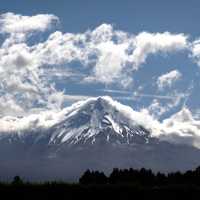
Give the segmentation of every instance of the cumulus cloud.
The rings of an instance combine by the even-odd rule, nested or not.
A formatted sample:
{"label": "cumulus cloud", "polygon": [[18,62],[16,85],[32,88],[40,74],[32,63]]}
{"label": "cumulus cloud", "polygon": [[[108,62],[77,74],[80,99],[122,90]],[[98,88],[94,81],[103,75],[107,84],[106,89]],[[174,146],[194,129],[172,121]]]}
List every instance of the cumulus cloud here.
{"label": "cumulus cloud", "polygon": [[[173,53],[171,52],[187,49],[188,46],[187,41],[187,36],[183,34],[172,34],[167,32],[161,33],[151,33],[143,32],[136,35],[127,34],[123,32],[112,30],[110,26],[105,24],[100,26],[104,26],[104,30],[108,29],[106,37],[102,40],[96,40],[101,42],[96,44],[94,52],[98,52],[98,54],[94,71],[95,78],[100,81],[107,83],[113,83],[111,82],[121,79],[126,81],[129,76],[125,73],[135,70],[139,68],[141,64],[145,62],[148,55],[158,53]],[[124,82],[127,85],[133,82],[129,79],[128,83]],[[125,78],[123,78],[122,74],[126,74]],[[96,32],[99,28],[94,31]],[[89,78],[93,81],[94,79]],[[92,44],[88,46],[93,46]],[[122,80],[122,85],[124,84]]]}
{"label": "cumulus cloud", "polygon": [[[122,77],[120,73],[124,70],[127,60],[126,49],[128,46],[127,38],[123,34],[118,31],[114,31],[111,25],[103,24],[93,30],[89,30],[84,33],[77,34],[67,33],[64,34],[58,31],[55,32],[50,35],[46,42],[38,44],[35,50],[35,54],[44,62],[52,65],[54,64],[59,65],[57,64],[69,63],[75,61],[79,61],[83,65],[90,68],[90,72],[84,79],[85,82],[92,81],[101,82],[107,84],[109,84],[122,78],[124,81],[124,85],[128,83]],[[117,39],[114,42],[114,36]]]}
{"label": "cumulus cloud", "polygon": [[6,13],[1,15],[0,18],[0,33],[9,34],[10,38],[7,39],[4,44],[5,46],[13,43],[14,42],[20,42],[25,40],[27,36],[35,32],[43,32],[45,31],[58,22],[58,18],[54,15],[48,14],[40,14],[32,16],[23,16],[19,14],[15,14],[10,12],[11,13]]}
{"label": "cumulus cloud", "polygon": [[7,48],[0,48],[0,80],[1,78],[0,91],[2,96],[11,96],[13,101],[22,109],[20,110],[25,110],[29,109],[38,103],[39,105],[43,99],[45,100],[44,96],[48,97],[47,96],[53,89],[49,85],[47,81],[42,78],[42,76],[44,73],[40,66],[39,60],[34,56],[31,48],[24,43],[14,44]]}
{"label": "cumulus cloud", "polygon": [[183,34],[173,34],[168,32],[160,33],[154,33],[142,32],[135,36],[133,40],[133,45],[134,47],[133,52],[130,57],[134,64],[136,68],[146,61],[146,59],[149,54],[162,53],[170,53],[174,51],[177,51],[182,50],[188,48],[187,36]]}
{"label": "cumulus cloud", "polygon": [[176,113],[169,118],[164,120],[160,127],[159,134],[159,139],[164,140],[175,143],[192,145],[198,148],[200,148],[200,132],[199,134],[200,126],[200,121],[194,119],[192,114],[190,110],[186,107],[184,107],[177,113]]}
{"label": "cumulus cloud", "polygon": [[27,33],[35,31],[44,31],[50,27],[52,23],[56,23],[58,21],[58,17],[54,16],[56,15],[46,14],[40,14],[33,16],[23,16],[18,14],[10,13],[6,13],[1,15],[0,20],[1,32],[6,33],[11,33],[9,34],[16,33],[20,33],[24,32]]}
{"label": "cumulus cloud", "polygon": [[64,112],[53,110],[49,110],[51,111],[44,111],[37,114],[31,114],[25,117],[20,117],[22,118],[11,116],[5,116],[0,119],[0,128],[1,126],[0,132],[1,134],[6,133],[15,133],[22,134],[26,131],[29,130],[29,131],[33,130],[37,130],[39,129],[43,130],[52,126],[60,121],[64,118]]}
{"label": "cumulus cloud", "polygon": [[177,70],[173,70],[169,72],[158,77],[157,82],[158,88],[161,89],[165,88],[166,87],[171,87],[173,83],[174,83],[181,78],[182,74]]}
{"label": "cumulus cloud", "polygon": [[[144,62],[149,54],[153,54],[159,52],[163,53],[186,49],[187,47],[187,36],[180,34],[160,33],[156,34],[150,33],[142,33],[135,36],[119,30],[114,30],[112,26],[108,24],[103,24],[93,30],[89,30],[83,33],[74,34],[70,33],[64,33],[57,31],[51,34],[47,40],[43,43],[38,44],[35,48],[35,53],[44,63],[53,64],[69,63],[74,61],[78,61],[84,65],[91,68],[90,72],[84,79],[85,82],[101,82],[107,84],[111,84],[115,82],[119,82],[125,87],[132,83],[131,71],[139,68],[140,64]],[[144,40],[146,36],[150,39]]]}

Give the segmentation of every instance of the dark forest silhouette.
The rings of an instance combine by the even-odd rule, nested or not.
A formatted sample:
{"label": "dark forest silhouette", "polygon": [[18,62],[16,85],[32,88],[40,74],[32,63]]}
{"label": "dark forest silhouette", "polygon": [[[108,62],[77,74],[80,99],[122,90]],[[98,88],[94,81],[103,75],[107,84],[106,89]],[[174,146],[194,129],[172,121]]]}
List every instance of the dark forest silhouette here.
{"label": "dark forest silhouette", "polygon": [[103,172],[86,170],[80,178],[78,183],[70,184],[66,182],[55,182],[32,183],[23,181],[19,176],[14,177],[13,182],[0,182],[0,197],[3,199],[24,199],[28,200],[35,199],[103,199],[145,199],[149,198],[160,199],[191,199],[193,198],[198,199],[200,195],[200,166],[194,170],[190,170],[185,172],[176,172],[165,174],[160,172],[156,173],[149,169],[120,169],[114,168],[110,175],[106,176]]}
{"label": "dark forest silhouette", "polygon": [[190,170],[183,173],[182,173],[178,171],[176,172],[172,172],[167,174],[159,172],[157,173],[153,173],[151,169],[147,169],[143,168],[139,170],[130,168],[131,169],[119,169],[117,168],[113,169],[112,173],[107,177],[103,172],[96,171],[92,171],[88,170],[83,174],[79,180],[79,183],[84,184],[132,184],[146,186],[154,186],[175,185],[181,185],[186,184],[186,185],[190,184],[198,186],[200,186],[200,167],[198,167],[194,170]]}

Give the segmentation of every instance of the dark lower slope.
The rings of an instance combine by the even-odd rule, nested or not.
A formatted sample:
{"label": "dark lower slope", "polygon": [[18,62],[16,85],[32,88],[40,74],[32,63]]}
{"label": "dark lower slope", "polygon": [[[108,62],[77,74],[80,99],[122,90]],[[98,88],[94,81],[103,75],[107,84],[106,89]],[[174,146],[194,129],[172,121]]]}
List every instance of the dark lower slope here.
{"label": "dark lower slope", "polygon": [[114,167],[123,168],[142,168],[140,167],[150,168],[155,171],[174,171],[178,170],[182,171],[194,168],[200,165],[200,150],[190,146],[170,144],[166,142],[158,142],[154,141],[147,144],[121,144],[116,145],[112,144],[87,145],[70,146],[66,145],[58,146],[51,146],[40,144],[31,147],[24,143],[8,146],[0,145],[0,153],[4,152],[0,156],[0,177],[5,178],[11,178],[16,175],[19,175],[29,180],[61,180],[76,181],[83,172],[87,169],[105,171],[105,173],[109,173]]}

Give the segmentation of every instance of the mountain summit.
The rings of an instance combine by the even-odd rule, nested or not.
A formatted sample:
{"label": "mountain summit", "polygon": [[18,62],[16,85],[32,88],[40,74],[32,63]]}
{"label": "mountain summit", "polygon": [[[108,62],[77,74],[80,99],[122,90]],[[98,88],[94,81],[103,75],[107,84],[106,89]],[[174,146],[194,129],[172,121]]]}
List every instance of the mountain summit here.
{"label": "mountain summit", "polygon": [[50,140],[50,144],[58,144],[62,143],[73,144],[88,144],[86,143],[94,144],[99,141],[103,142],[118,143],[120,144],[127,143],[127,144],[137,142],[148,142],[148,138],[150,135],[149,130],[144,127],[143,123],[140,123],[138,117],[138,113],[134,112],[130,107],[126,106],[114,101],[109,97],[99,97],[94,99],[90,99],[71,112],[67,113],[64,120],[57,124],[52,128],[53,134]]}

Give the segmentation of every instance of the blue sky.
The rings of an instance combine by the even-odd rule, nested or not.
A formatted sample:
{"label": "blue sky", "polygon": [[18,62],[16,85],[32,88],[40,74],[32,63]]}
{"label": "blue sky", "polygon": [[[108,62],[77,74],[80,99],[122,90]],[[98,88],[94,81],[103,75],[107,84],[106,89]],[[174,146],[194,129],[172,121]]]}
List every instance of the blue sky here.
{"label": "blue sky", "polygon": [[52,13],[59,17],[62,23],[63,30],[69,32],[80,32],[84,31],[88,28],[94,28],[103,23],[108,23],[115,24],[116,27],[125,31],[137,33],[142,31],[159,32],[167,31],[174,32],[185,32],[190,34],[197,37],[200,33],[199,29],[197,25],[200,14],[199,12],[200,2],[196,0],[187,1],[175,0],[164,1],[156,0],[149,1],[145,0],[127,0],[121,1],[110,0],[108,1],[104,0],[100,1],[94,0],[83,0],[85,1],[77,0],[64,0],[54,1],[48,0],[37,2],[33,0],[2,0],[0,7],[2,12],[12,12],[19,13],[23,15],[34,15],[40,13]]}
{"label": "blue sky", "polygon": [[[199,42],[200,30],[198,26],[200,17],[200,2],[196,0],[190,1],[161,1],[155,0],[149,1],[139,0],[109,1],[79,0],[56,1],[48,0],[42,1],[28,0],[2,0],[0,5],[1,15],[0,31],[1,47],[2,51],[0,65],[2,74],[0,88],[1,100],[0,98],[1,115],[22,115],[26,113],[37,112],[43,109],[52,109],[64,107],[78,100],[101,95],[108,95],[121,102],[129,105],[135,110],[148,112],[161,120],[180,110],[183,106],[187,106],[197,118],[199,111],[199,77],[200,53]],[[75,47],[68,46],[69,42],[78,43]],[[139,53],[133,53],[138,48]],[[50,49],[46,50],[48,45]],[[36,18],[30,17],[39,16]]]}

